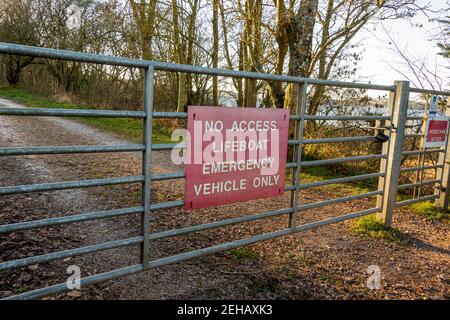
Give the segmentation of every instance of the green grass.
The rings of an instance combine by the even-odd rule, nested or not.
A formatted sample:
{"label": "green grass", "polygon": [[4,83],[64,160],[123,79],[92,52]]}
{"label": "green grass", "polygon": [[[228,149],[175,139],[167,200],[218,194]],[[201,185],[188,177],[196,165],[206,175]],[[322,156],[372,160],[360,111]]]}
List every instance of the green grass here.
{"label": "green grass", "polygon": [[[344,183],[326,185],[322,187],[325,190],[332,192],[337,192],[343,194],[355,195],[372,191],[377,190],[378,184],[378,178],[373,178],[369,179]],[[334,179],[342,177],[342,175],[335,172],[332,167],[326,166],[320,166],[316,167],[307,167],[301,170],[301,182],[309,182],[327,180]],[[367,174],[364,172],[353,171],[355,172],[348,172],[348,175],[358,175]],[[288,171],[288,176],[285,181],[291,181],[292,178],[291,171]]]}
{"label": "green grass", "polygon": [[[80,117],[76,117],[75,120],[82,123],[104,130],[135,141],[140,141],[142,138],[143,127],[142,120],[136,119],[126,118]],[[89,107],[54,101],[53,100],[30,93],[20,88],[0,87],[0,97],[2,97],[27,106],[34,108],[70,109],[96,109]],[[171,134],[169,130],[154,124],[152,132],[152,139],[153,143],[171,143]]]}
{"label": "green grass", "polygon": [[240,247],[230,250],[230,254],[234,256],[237,260],[256,260],[258,256],[257,252],[254,251],[249,248],[245,247]]}
{"label": "green grass", "polygon": [[385,227],[383,223],[376,217],[377,216],[373,214],[366,216],[362,217],[355,221],[353,231],[358,234],[368,236],[372,238],[382,239],[388,242],[404,243],[404,237],[402,233],[399,229],[391,227]]}
{"label": "green grass", "polygon": [[330,274],[326,273],[319,275],[319,280],[326,282],[333,282],[333,278]]}
{"label": "green grass", "polygon": [[336,178],[337,176],[330,167],[323,166],[319,166],[317,167],[305,167],[305,168],[301,170],[301,181],[306,182],[316,181],[321,180],[326,180]]}
{"label": "green grass", "polygon": [[16,292],[19,293],[24,293],[30,290],[26,287],[20,287],[16,289]]}
{"label": "green grass", "polygon": [[417,203],[411,205],[412,210],[420,215],[424,216],[427,220],[436,221],[443,221],[448,223],[449,221],[449,212],[447,211],[437,209],[433,203],[429,201],[425,202],[421,202]]}

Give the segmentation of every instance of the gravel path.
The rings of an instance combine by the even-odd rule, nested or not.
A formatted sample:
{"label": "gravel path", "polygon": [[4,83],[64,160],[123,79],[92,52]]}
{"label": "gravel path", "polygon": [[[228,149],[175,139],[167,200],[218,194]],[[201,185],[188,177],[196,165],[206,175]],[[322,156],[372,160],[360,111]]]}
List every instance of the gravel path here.
{"label": "gravel path", "polygon": [[[406,239],[404,244],[392,243],[358,236],[351,232],[351,222],[342,223],[250,246],[240,254],[222,253],[114,280],[82,289],[80,295],[75,292],[53,296],[49,298],[112,299],[197,299],[220,298],[254,299],[277,298],[303,299],[316,298],[370,299],[397,298],[449,298],[449,225],[444,222],[431,222],[405,209],[395,211],[394,224],[404,232]],[[141,153],[111,153],[105,154],[48,155],[42,156],[0,157],[0,186],[139,175],[141,171]],[[0,224],[140,205],[140,184],[44,192],[0,197]],[[16,233],[0,236],[0,261],[4,261],[140,235],[140,215],[134,215]],[[72,120],[53,117],[24,117],[0,116],[0,146],[79,145],[127,144],[122,139]],[[79,265],[83,276],[103,272],[140,262],[138,246],[107,251],[0,273],[0,297],[66,281],[68,265]],[[270,219],[151,242],[151,258],[157,258],[286,227],[287,217],[278,217]],[[151,230],[157,231],[214,221],[265,210],[278,209],[289,204],[289,194],[282,197],[184,213],[181,208],[152,213]],[[359,200],[302,213],[298,220],[303,223],[372,207],[373,201]],[[183,180],[152,183],[152,201],[168,201],[182,198],[184,187]],[[152,159],[155,174],[180,170],[170,162],[169,152],[155,152]],[[341,196],[342,190],[321,189],[304,192],[301,201],[312,202]],[[368,265],[378,265],[382,272],[382,287],[378,290],[369,290],[366,286]],[[0,105],[12,107],[24,107],[1,98]]]}

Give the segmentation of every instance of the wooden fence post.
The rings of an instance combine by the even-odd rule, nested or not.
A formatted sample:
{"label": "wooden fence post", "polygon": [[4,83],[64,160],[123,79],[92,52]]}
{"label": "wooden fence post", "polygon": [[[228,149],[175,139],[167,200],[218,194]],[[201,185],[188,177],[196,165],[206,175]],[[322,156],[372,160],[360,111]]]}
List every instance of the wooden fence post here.
{"label": "wooden fence post", "polygon": [[381,211],[378,215],[378,218],[383,221],[383,222],[386,227],[390,227],[392,223],[392,219],[393,211],[396,205],[396,199],[400,174],[403,146],[407,116],[408,103],[409,99],[409,81],[396,81],[395,84],[396,89],[394,94],[390,96],[390,109],[392,117],[390,123],[391,127],[389,141],[387,148],[387,157],[384,164],[385,168],[385,176],[383,180],[382,186],[384,193],[380,201],[381,207]]}
{"label": "wooden fence post", "polygon": [[[438,196],[435,201],[435,204],[437,208],[447,211],[448,209],[450,190],[450,140],[447,135],[447,146],[444,148],[445,152],[439,154],[439,159],[438,163],[443,164],[443,168],[438,168],[436,175],[436,179],[441,179],[441,183],[437,183],[435,187],[435,192]],[[447,106],[445,110],[445,115],[449,117],[450,115],[450,97],[448,97],[447,102]],[[447,133],[448,135],[450,131],[448,129]]]}
{"label": "wooden fence post", "polygon": [[[386,120],[383,122],[380,120],[376,120],[375,127],[380,127],[384,124],[385,127],[384,134],[388,136],[390,135],[390,129],[388,129],[391,125],[391,120]],[[395,97],[395,92],[389,92],[389,96],[387,113],[391,115],[393,114]],[[387,158],[380,158],[380,172],[386,172],[387,162]],[[382,148],[381,154],[388,155],[389,145],[392,139],[389,139],[388,142],[383,143]],[[380,176],[378,183],[378,190],[383,192],[385,183],[385,176]],[[383,200],[384,194],[376,196],[376,207],[381,208],[383,204]],[[377,130],[375,130],[373,135],[377,135]]]}

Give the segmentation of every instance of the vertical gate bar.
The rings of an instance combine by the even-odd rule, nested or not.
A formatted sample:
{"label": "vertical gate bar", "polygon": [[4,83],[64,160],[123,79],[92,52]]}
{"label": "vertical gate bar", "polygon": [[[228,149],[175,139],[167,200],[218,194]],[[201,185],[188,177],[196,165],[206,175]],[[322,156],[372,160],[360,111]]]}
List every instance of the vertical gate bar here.
{"label": "vertical gate bar", "polygon": [[391,130],[390,142],[388,152],[388,158],[386,169],[383,200],[382,205],[382,209],[378,216],[384,223],[385,227],[390,227],[392,223],[392,219],[393,211],[396,205],[396,196],[397,196],[401,165],[403,144],[409,99],[409,81],[396,81],[395,84],[396,88],[395,93],[394,105],[392,117],[392,126],[395,126]]}
{"label": "vertical gate bar", "polygon": [[[439,159],[438,164],[442,164],[444,166],[442,168],[438,168],[436,179],[440,176],[441,182],[436,184],[435,188],[435,192],[438,196],[435,201],[435,206],[440,209],[447,211],[448,209],[450,190],[449,191],[450,185],[450,141],[449,137],[450,131],[450,127],[447,130],[447,143],[444,148],[444,152],[439,154]],[[447,99],[447,105],[445,109],[445,115],[450,118],[450,96]]]}
{"label": "vertical gate bar", "polygon": [[[295,115],[299,116],[300,112],[300,84],[297,84],[297,89],[296,104]],[[290,207],[295,210],[295,199],[298,195],[295,189],[291,191],[290,200]],[[292,159],[292,163],[297,163],[298,149],[299,146],[294,144],[292,150],[293,148]],[[293,139],[298,139],[299,135],[299,131],[301,119],[294,123],[295,128],[294,135]],[[291,184],[295,186],[297,179],[296,174],[297,176],[297,167],[292,171]],[[291,227],[293,222],[294,213],[290,213],[288,220],[288,226]]]}
{"label": "vertical gate bar", "polygon": [[427,153],[427,149],[425,148],[423,148],[424,153],[420,164],[417,166],[421,167],[422,169],[419,170],[420,172],[420,177],[419,175],[420,180],[419,181],[419,185],[417,189],[417,198],[420,198],[422,193],[423,184],[424,172],[425,171],[423,168],[424,168],[426,160]]}
{"label": "vertical gate bar", "polygon": [[300,119],[296,123],[295,137],[298,141],[298,145],[294,149],[293,159],[297,166],[295,170],[292,175],[292,182],[295,186],[295,189],[291,193],[291,206],[294,210],[294,212],[289,214],[289,227],[292,228],[296,226],[299,190],[301,168],[300,166],[302,159],[303,133],[304,135],[304,119],[306,106],[307,86],[306,82],[302,84],[298,84],[297,92],[296,109],[296,115],[300,115]]}
{"label": "vertical gate bar", "polygon": [[[426,98],[426,104],[425,111],[423,119],[422,124],[420,143],[419,150],[424,151],[424,154],[420,153],[418,156],[417,161],[417,166],[424,166],[421,164],[425,162],[425,151],[426,151],[424,147],[425,138],[425,134],[427,119],[428,119],[429,107],[428,98]],[[418,183],[419,179],[421,183],[423,179],[423,170],[419,170],[417,171],[416,171],[414,183]],[[416,186],[415,186],[413,192],[413,198],[419,198],[421,193],[417,190],[420,189]]]}
{"label": "vertical gate bar", "polygon": [[[440,197],[442,192],[446,190],[443,188],[444,180],[445,164],[449,161],[449,157],[447,155],[449,143],[450,125],[447,128],[446,136],[447,142],[443,149],[444,149],[442,153],[439,153],[438,158],[438,165],[443,167],[438,167],[435,171],[435,179],[440,181],[435,184],[434,189],[434,194],[438,196],[435,200],[435,206],[440,209],[444,209],[443,206],[440,206]],[[445,109],[446,116],[450,116],[450,110]],[[450,102],[450,96],[449,99]],[[448,203],[447,206],[448,208]]]}
{"label": "vertical gate bar", "polygon": [[[388,105],[387,112],[390,117],[389,120],[385,120],[386,129],[384,130],[384,134],[388,136],[389,140],[382,145],[382,150],[381,154],[385,154],[388,156],[385,158],[380,158],[380,168],[379,173],[386,173],[387,165],[388,160],[389,162],[389,156],[388,152],[390,144],[392,140],[393,123],[392,121],[395,99],[395,92],[389,92]],[[381,208],[383,203],[383,199],[385,195],[384,189],[385,185],[385,176],[380,176],[378,183],[378,191],[384,192],[376,197],[376,207]],[[381,121],[377,119],[376,123],[376,127],[379,127],[381,125]],[[374,134],[376,135],[376,130]]]}
{"label": "vertical gate bar", "polygon": [[144,181],[142,185],[142,206],[144,207],[144,211],[142,215],[141,226],[141,231],[144,238],[141,247],[141,262],[145,271],[149,268],[149,242],[150,212],[151,196],[150,192],[151,186],[151,165],[152,133],[153,103],[153,91],[154,67],[151,63],[145,71],[144,98],[144,108],[145,114],[143,136],[143,143],[145,146],[142,159],[142,172],[144,177]]}

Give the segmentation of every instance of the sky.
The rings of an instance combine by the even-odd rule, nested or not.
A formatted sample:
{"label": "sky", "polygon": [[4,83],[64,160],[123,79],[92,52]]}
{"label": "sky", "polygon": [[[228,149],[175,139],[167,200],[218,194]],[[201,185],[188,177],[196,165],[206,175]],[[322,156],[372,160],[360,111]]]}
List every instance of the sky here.
{"label": "sky", "polygon": [[[431,35],[437,32],[437,22],[430,22],[428,18],[423,14],[419,14],[410,21],[401,19],[385,21],[382,25],[379,23],[364,30],[359,35],[358,41],[361,41],[361,46],[365,48],[357,75],[360,82],[369,82],[379,84],[391,84],[396,80],[407,80],[404,76],[392,69],[389,64],[399,66],[401,62],[399,55],[393,52],[389,37],[386,33],[387,29],[391,36],[407,55],[411,56],[424,58],[427,64],[431,68],[438,67],[438,71],[446,84],[448,90],[450,83],[450,64],[448,60],[438,55],[439,50],[436,45],[436,41],[430,41]],[[433,9],[437,9],[450,8],[450,4],[449,0],[428,0]],[[411,26],[411,22],[424,25],[420,28]]]}

